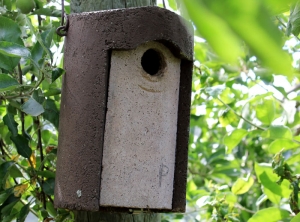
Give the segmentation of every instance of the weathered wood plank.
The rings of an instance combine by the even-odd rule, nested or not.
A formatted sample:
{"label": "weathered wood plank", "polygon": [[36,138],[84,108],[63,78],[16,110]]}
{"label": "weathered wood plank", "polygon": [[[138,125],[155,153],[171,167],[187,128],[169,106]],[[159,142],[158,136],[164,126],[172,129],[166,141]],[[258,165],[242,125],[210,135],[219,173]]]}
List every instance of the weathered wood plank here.
{"label": "weathered wood plank", "polygon": [[155,6],[156,4],[156,0],[72,0],[71,3],[71,12],[74,13],[86,12],[93,11],[104,10],[120,8],[140,7],[143,6]]}

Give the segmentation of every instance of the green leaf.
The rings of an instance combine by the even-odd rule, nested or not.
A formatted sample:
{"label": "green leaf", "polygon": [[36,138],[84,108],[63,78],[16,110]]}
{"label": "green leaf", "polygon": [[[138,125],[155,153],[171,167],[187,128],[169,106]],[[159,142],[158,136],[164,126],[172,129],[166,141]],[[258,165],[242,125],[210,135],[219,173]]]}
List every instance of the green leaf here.
{"label": "green leaf", "polygon": [[9,173],[10,177],[14,178],[23,177],[23,175],[19,169],[16,165],[14,165],[10,168]]}
{"label": "green leaf", "polygon": [[297,214],[297,215],[293,217],[293,219],[289,222],[299,222],[300,220],[300,213]]}
{"label": "green leaf", "polygon": [[49,121],[57,128],[58,128],[59,122],[59,111],[56,106],[55,101],[50,99],[47,99],[44,103],[45,112],[43,113],[43,117]]}
{"label": "green leaf", "polygon": [[261,182],[264,187],[268,189],[273,193],[279,196],[283,196],[282,195],[281,187],[275,182],[270,179],[266,172],[263,172],[263,173],[259,175],[260,182]]}
{"label": "green leaf", "polygon": [[280,13],[286,12],[290,9],[290,5],[295,2],[297,1],[295,0],[284,0],[286,1],[278,0],[266,0],[264,1],[267,6],[271,9],[274,15],[278,15]]}
{"label": "green leaf", "polygon": [[31,13],[31,14],[42,15],[56,17],[61,17],[61,11],[59,10],[54,9],[56,8],[40,8],[42,9],[38,9]]}
{"label": "green leaf", "polygon": [[30,58],[31,54],[29,50],[25,47],[21,45],[11,42],[4,41],[0,41],[0,53],[7,56],[16,57],[21,57]]}
{"label": "green leaf", "polygon": [[232,149],[237,146],[240,142],[247,134],[248,133],[247,130],[241,129],[236,129],[229,134],[225,136],[223,141],[226,146],[227,150],[227,153],[231,153]]}
{"label": "green leaf", "polygon": [[14,220],[17,216],[19,212],[13,212],[15,213],[11,213],[3,218],[2,222],[9,222],[13,221],[13,218]]}
{"label": "green leaf", "polygon": [[266,125],[270,125],[274,119],[275,117],[275,105],[274,100],[263,100],[263,102],[262,103],[257,105],[255,109],[256,113],[256,117],[264,124]]}
{"label": "green leaf", "polygon": [[[2,205],[13,192],[13,188],[14,190],[13,186],[12,188],[10,188],[6,190],[5,189],[2,193],[1,191],[0,198],[0,205]],[[1,165],[0,167],[1,169]]]}
{"label": "green leaf", "polygon": [[55,173],[51,171],[47,170],[42,170],[44,171],[36,171],[37,175],[47,178],[55,178]]}
{"label": "green leaf", "polygon": [[239,195],[237,194],[243,194],[249,191],[249,190],[252,186],[254,182],[254,179],[251,177],[247,178],[249,179],[245,178],[238,178],[236,182],[233,184],[232,189],[233,194]]}
{"label": "green leaf", "polygon": [[0,209],[1,213],[5,214],[9,214],[13,207],[20,199],[19,197],[15,197],[14,193],[12,192],[9,196],[0,207]]}
{"label": "green leaf", "polygon": [[223,85],[216,85],[218,86],[208,87],[204,90],[211,96],[215,98],[219,98],[217,97],[224,91],[226,87]]}
{"label": "green leaf", "polygon": [[8,113],[3,117],[3,121],[4,123],[8,128],[12,134],[13,136],[17,136],[18,132],[17,125],[18,127],[18,123],[14,120],[14,115],[13,115],[9,113]]}
{"label": "green leaf", "polygon": [[48,212],[51,216],[56,217],[57,215],[57,209],[55,209],[53,203],[49,201],[49,202],[46,203],[46,208]]}
{"label": "green leaf", "polygon": [[297,143],[291,140],[287,139],[278,139],[274,141],[269,145],[268,150],[271,153],[275,154],[281,151],[281,150],[285,151],[287,150],[299,148],[299,143]]}
{"label": "green leaf", "polygon": [[62,69],[60,68],[54,68],[52,71],[52,83],[58,78],[66,72]]}
{"label": "green leaf", "polygon": [[[0,36],[0,41],[14,42],[15,43],[24,46],[22,39],[20,38],[21,34],[21,31],[18,24],[9,18],[0,16],[0,31],[1,29]],[[9,57],[9,56],[0,53],[0,68],[7,70],[12,72],[15,67],[16,67],[20,60],[20,58]],[[10,0],[7,1],[10,2]]]}
{"label": "green leaf", "polygon": [[264,94],[260,94],[250,98],[248,101],[252,103],[259,100],[264,99],[266,97],[270,96],[274,94],[273,92],[268,92]]}
{"label": "green leaf", "polygon": [[226,23],[223,18],[218,16],[209,9],[202,1],[198,0],[183,0],[184,4],[189,15],[196,27],[198,32],[206,39],[214,50],[224,61],[234,63],[236,62],[238,57],[242,55],[241,51],[240,42],[236,35],[232,30]]}
{"label": "green leaf", "polygon": [[20,211],[19,215],[17,219],[17,222],[24,222],[26,218],[29,213],[30,208],[30,204],[27,204],[23,206]]}
{"label": "green leaf", "polygon": [[1,29],[0,36],[0,41],[7,41],[12,42],[19,43],[20,39],[21,31],[18,24],[12,20],[6,17],[2,16],[0,16],[0,31]]}
{"label": "green leaf", "polygon": [[287,25],[286,34],[288,37],[291,33],[294,34],[296,36],[298,36],[300,32],[300,3],[298,2],[292,6],[290,12],[289,20]]}
{"label": "green leaf", "polygon": [[[219,96],[220,99],[223,103],[228,104],[232,103],[235,99],[234,100],[235,95],[232,92],[230,88],[226,87]],[[218,101],[220,103],[222,102]],[[219,104],[221,105],[223,104]]]}
{"label": "green leaf", "polygon": [[290,139],[290,141],[293,137],[293,135],[291,129],[289,127],[282,125],[273,125],[269,127],[268,130],[262,133],[262,136],[265,137],[273,139]]}
{"label": "green leaf", "polygon": [[61,94],[61,89],[59,88],[53,88],[51,87],[50,89],[45,92],[44,93],[45,96],[47,97]]}
{"label": "green leaf", "polygon": [[177,10],[177,5],[175,0],[168,0],[169,5],[173,10]]}
{"label": "green leaf", "polygon": [[[293,77],[291,59],[286,52],[282,50],[283,43],[281,34],[271,19],[271,15],[262,1],[256,0],[244,0],[242,5],[238,0],[229,0],[227,1],[219,0],[213,1],[205,1],[205,2],[214,14],[223,20],[223,21],[228,27],[231,30],[242,40],[247,44],[251,50],[262,62],[266,66],[272,69],[273,72],[280,74],[284,74],[290,77]],[[189,0],[188,3],[198,11],[196,0],[193,1]],[[250,33],[255,33],[255,35],[248,34]],[[221,43],[225,43],[220,39]],[[216,36],[217,39],[220,36]],[[230,48],[228,52],[231,52]],[[208,19],[209,23],[210,19]]]}
{"label": "green leaf", "polygon": [[2,68],[11,72],[13,71],[13,70],[18,64],[20,60],[20,58],[15,58],[6,56],[0,53],[0,68]]}
{"label": "green leaf", "polygon": [[262,164],[255,163],[255,170],[257,177],[258,181],[263,185],[264,189],[264,193],[266,194],[270,201],[276,204],[279,204],[281,197],[288,197],[290,193],[290,191],[286,189],[283,185],[283,183],[280,187],[277,183],[279,179],[279,177],[274,173],[272,168],[270,164],[266,164],[262,163]]}
{"label": "green leaf", "polygon": [[200,61],[201,62],[205,62],[206,56],[206,51],[207,51],[203,45],[203,43],[201,43],[195,42],[194,48],[194,52],[196,60]]}
{"label": "green leaf", "polygon": [[15,163],[12,161],[7,161],[9,162],[5,162],[0,165],[0,182],[2,185],[5,184],[8,174],[10,167],[12,167]]}
{"label": "green leaf", "polygon": [[36,42],[31,51],[32,59],[35,63],[35,64],[39,64],[41,67],[43,60],[44,62],[43,56],[44,52],[43,48],[39,42]]}
{"label": "green leaf", "polygon": [[32,98],[37,102],[40,104],[44,104],[42,103],[46,100],[45,99],[44,95],[41,89],[37,89],[36,91],[35,89],[32,95]]}
{"label": "green leaf", "polygon": [[18,154],[19,154],[24,157],[26,158],[30,158],[31,154],[32,154],[32,150],[31,149],[28,145],[28,140],[24,137],[22,135],[18,135],[15,137],[11,136],[10,138],[13,142],[15,145],[17,149]]}
{"label": "green leaf", "polygon": [[271,165],[271,164],[264,163],[260,163],[260,164],[255,162],[255,166],[254,168],[257,176],[258,182],[260,182],[261,184],[260,175],[263,174],[265,172],[268,176],[269,179],[273,182],[275,182],[279,180],[279,177],[274,173],[272,168]]}
{"label": "green leaf", "polygon": [[290,165],[297,164],[299,161],[300,157],[300,153],[296,153],[298,154],[295,154],[289,157],[286,161],[287,164]]}
{"label": "green leaf", "polygon": [[277,222],[289,217],[289,212],[276,207],[271,207],[269,208],[263,209],[255,213],[248,221],[249,222]]}
{"label": "green leaf", "polygon": [[234,124],[235,123],[239,120],[234,112],[230,109],[231,110],[225,109],[227,110],[222,111],[220,116],[219,119],[220,124],[224,127],[225,127],[230,124]]}
{"label": "green leaf", "polygon": [[11,212],[14,206],[18,203],[19,199],[16,200],[12,202],[11,202],[5,206],[1,209],[1,213],[5,215],[5,214],[9,215]]}
{"label": "green leaf", "polygon": [[37,116],[41,114],[45,111],[42,105],[35,100],[36,99],[31,98],[23,104],[21,108],[22,108],[22,111],[29,115],[33,116]]}
{"label": "green leaf", "polygon": [[47,179],[42,186],[43,187],[43,191],[48,195],[54,195],[55,179],[53,178],[49,178],[51,179]]}
{"label": "green leaf", "polygon": [[280,204],[281,196],[274,193],[268,189],[267,188],[263,188],[265,189],[263,190],[270,202],[271,201],[273,204],[278,205]]}
{"label": "green leaf", "polygon": [[3,4],[9,12],[10,10],[11,12],[12,2],[11,0],[10,0],[4,0],[3,3]]}
{"label": "green leaf", "polygon": [[13,78],[9,75],[5,74],[0,74],[0,92],[12,90],[19,86],[19,84],[17,80]]}
{"label": "green leaf", "polygon": [[27,22],[27,23],[32,33],[34,33],[34,36],[35,34],[37,40],[40,44],[46,53],[47,53],[51,60],[51,64],[52,62],[52,54],[49,48],[47,48],[44,42],[41,37],[40,33],[36,31],[35,30],[35,29],[32,24],[30,19],[27,17],[26,16]]}

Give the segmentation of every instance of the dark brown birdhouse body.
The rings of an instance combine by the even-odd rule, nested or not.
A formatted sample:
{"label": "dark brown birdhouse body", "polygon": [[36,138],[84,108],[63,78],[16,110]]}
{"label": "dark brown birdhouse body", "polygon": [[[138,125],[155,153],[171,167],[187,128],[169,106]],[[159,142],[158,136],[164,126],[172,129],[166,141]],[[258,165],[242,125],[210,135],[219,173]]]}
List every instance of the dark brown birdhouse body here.
{"label": "dark brown birdhouse body", "polygon": [[143,7],[76,14],[69,15],[69,27],[65,44],[64,66],[66,71],[63,81],[62,100],[61,105],[57,170],[55,192],[55,203],[57,207],[76,210],[97,211],[103,210],[128,211],[128,209],[145,209],[158,212],[162,211],[185,212],[185,206],[190,104],[193,58],[193,39],[192,28],[179,16],[165,9],[154,7]]}

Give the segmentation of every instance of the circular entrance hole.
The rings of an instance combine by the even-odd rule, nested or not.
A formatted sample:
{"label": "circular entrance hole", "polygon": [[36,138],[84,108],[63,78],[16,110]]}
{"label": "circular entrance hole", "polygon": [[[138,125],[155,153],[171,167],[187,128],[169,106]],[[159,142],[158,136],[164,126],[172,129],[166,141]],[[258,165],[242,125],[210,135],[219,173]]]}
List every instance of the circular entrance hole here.
{"label": "circular entrance hole", "polygon": [[141,59],[141,64],[145,72],[151,75],[156,75],[162,68],[163,59],[160,53],[153,49],[148,49],[143,55]]}

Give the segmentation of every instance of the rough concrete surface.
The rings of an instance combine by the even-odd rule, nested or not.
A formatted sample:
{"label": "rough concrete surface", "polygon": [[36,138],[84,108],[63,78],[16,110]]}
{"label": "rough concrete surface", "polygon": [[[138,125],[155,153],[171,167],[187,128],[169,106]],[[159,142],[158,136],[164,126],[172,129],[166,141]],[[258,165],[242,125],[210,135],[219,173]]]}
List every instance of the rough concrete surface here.
{"label": "rough concrete surface", "polygon": [[[149,42],[140,46],[134,50],[120,51],[116,50],[112,51],[111,59],[105,132],[104,139],[101,182],[100,201],[100,206],[116,206],[120,207],[172,209],[173,184],[175,161],[179,84],[180,76],[180,59],[176,58],[165,46],[157,42]],[[153,75],[148,74],[143,68],[141,62],[143,54],[149,49],[156,50],[161,56],[161,67],[157,74]],[[155,58],[148,62],[153,63]]]}

